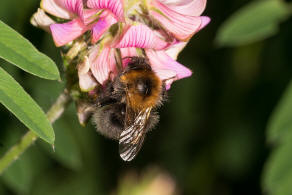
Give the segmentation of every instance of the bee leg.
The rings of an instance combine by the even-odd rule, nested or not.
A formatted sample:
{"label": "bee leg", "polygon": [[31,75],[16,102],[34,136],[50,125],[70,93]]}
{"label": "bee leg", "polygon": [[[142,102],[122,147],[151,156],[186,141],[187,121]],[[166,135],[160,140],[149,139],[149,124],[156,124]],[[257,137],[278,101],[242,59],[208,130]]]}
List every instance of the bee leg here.
{"label": "bee leg", "polygon": [[120,133],[122,132],[124,128],[125,108],[125,104],[118,103],[114,103],[114,104],[107,105],[103,107],[97,109],[95,113],[93,114],[92,119],[93,122],[96,126],[97,131],[106,137],[113,139],[118,140],[119,138]]}
{"label": "bee leg", "polygon": [[163,102],[167,101],[168,97],[168,96],[167,92],[166,87],[164,82],[162,86],[161,97],[161,101]]}

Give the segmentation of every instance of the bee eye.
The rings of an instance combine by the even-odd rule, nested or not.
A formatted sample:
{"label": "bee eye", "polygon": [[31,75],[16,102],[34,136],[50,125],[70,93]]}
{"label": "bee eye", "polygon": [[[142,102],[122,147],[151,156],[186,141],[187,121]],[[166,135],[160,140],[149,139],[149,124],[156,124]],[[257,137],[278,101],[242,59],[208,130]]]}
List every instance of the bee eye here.
{"label": "bee eye", "polygon": [[137,83],[136,88],[139,93],[145,96],[149,95],[151,92],[151,81],[147,79],[143,80],[139,80]]}
{"label": "bee eye", "polygon": [[144,94],[146,89],[146,85],[145,87],[144,83],[141,82],[137,84],[137,89],[140,93]]}

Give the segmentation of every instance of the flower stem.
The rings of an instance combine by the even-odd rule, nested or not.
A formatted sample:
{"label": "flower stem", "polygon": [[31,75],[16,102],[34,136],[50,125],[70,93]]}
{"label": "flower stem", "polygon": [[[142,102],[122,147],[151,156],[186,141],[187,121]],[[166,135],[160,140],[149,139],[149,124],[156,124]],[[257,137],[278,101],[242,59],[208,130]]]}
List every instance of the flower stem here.
{"label": "flower stem", "polygon": [[[21,139],[21,140],[9,149],[0,160],[0,176],[6,168],[24,152],[29,146],[33,144],[38,137],[31,131],[28,131]],[[65,89],[63,93],[60,94],[56,101],[51,107],[47,113],[47,116],[50,122],[53,123],[62,115],[65,109],[69,104],[71,101],[71,97],[68,91],[68,90]]]}

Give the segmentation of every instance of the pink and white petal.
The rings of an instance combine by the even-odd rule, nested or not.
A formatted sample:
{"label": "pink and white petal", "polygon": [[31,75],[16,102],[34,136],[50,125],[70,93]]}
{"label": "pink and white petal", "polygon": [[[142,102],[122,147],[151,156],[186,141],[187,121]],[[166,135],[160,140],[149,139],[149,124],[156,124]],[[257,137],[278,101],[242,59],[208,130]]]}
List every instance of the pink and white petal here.
{"label": "pink and white petal", "polygon": [[211,19],[209,17],[205,16],[201,16],[201,25],[199,29],[200,31],[202,29],[210,23]]}
{"label": "pink and white petal", "polygon": [[145,51],[150,63],[153,70],[160,78],[162,80],[166,81],[166,84],[170,85],[173,81],[192,76],[192,71],[186,67],[174,60],[170,57],[163,51],[156,51],[148,49],[146,50]]}
{"label": "pink and white petal", "polygon": [[147,26],[143,24],[138,24],[136,25],[132,25],[127,28],[125,28],[125,31],[122,36],[118,42],[114,44],[114,47],[119,48],[133,47],[149,49],[153,49],[160,50],[165,48],[170,44],[164,41],[155,34],[155,31],[152,30]]}
{"label": "pink and white petal", "polygon": [[[163,80],[165,84],[166,90],[169,90],[171,86],[172,83],[176,80],[177,80],[176,77],[176,72],[172,70],[164,69],[153,69],[153,70],[161,80]],[[171,77],[169,76],[174,75]]]}
{"label": "pink and white petal", "polygon": [[66,23],[60,24],[52,24],[50,27],[55,44],[58,47],[62,46],[72,41],[77,38],[84,33],[89,29],[89,27],[84,25],[82,21],[79,19],[75,19],[71,21]]}
{"label": "pink and white petal", "polygon": [[154,1],[152,3],[153,8],[150,11],[150,15],[159,23],[176,38],[179,40],[183,41],[187,41],[194,34],[199,31],[202,21],[201,17],[195,16],[188,16],[180,14],[170,9],[164,5],[158,2]]}
{"label": "pink and white petal", "polygon": [[88,57],[85,57],[84,62],[78,65],[78,69],[79,85],[81,90],[87,92],[95,88],[96,85],[97,87],[97,83],[96,81],[93,77],[90,71],[90,65]]}
{"label": "pink and white petal", "polygon": [[108,47],[103,47],[101,50],[101,47],[97,46],[90,51],[89,59],[91,71],[94,76],[99,83],[103,85],[108,79],[112,79],[117,73],[115,63],[114,51],[113,49]]}
{"label": "pink and white petal", "polygon": [[107,13],[109,14],[104,17],[99,18],[99,19],[95,24],[92,29],[92,43],[96,43],[104,33],[108,30],[110,26],[116,23],[117,21],[114,16],[110,13]]}
{"label": "pink and white petal", "polygon": [[57,17],[65,19],[72,19],[74,16],[74,14],[72,13],[65,7],[64,0],[42,0],[40,4],[40,7],[46,11],[48,13]]}
{"label": "pink and white petal", "polygon": [[122,58],[137,56],[138,56],[137,48],[133,47],[130,47],[126,48],[122,48],[120,49]]}
{"label": "pink and white petal", "polygon": [[187,42],[178,42],[176,43],[175,43],[169,47],[165,50],[166,54],[173,59],[176,60],[179,54],[184,48],[187,44]]}
{"label": "pink and white petal", "polygon": [[81,90],[82,91],[87,92],[92,90],[97,86],[97,82],[96,81],[92,76],[90,72],[89,72],[85,74],[78,74],[79,80],[79,86]]}
{"label": "pink and white petal", "polygon": [[66,9],[80,17],[84,22],[83,9],[83,0],[63,0],[64,6]]}
{"label": "pink and white petal", "polygon": [[79,64],[78,67],[78,74],[87,74],[89,72],[90,68],[90,62],[88,57],[86,56],[84,59],[83,63]]}
{"label": "pink and white petal", "polygon": [[55,21],[50,18],[44,11],[43,9],[38,8],[37,12],[33,15],[30,21],[33,26],[41,28],[46,31],[49,32],[50,32],[50,30],[49,26],[55,23]]}
{"label": "pink and white petal", "polygon": [[111,11],[119,21],[124,21],[124,15],[123,4],[122,0],[89,0],[87,1],[87,5],[89,8],[102,9],[107,9]]}
{"label": "pink and white petal", "polygon": [[83,16],[84,22],[85,24],[89,24],[95,21],[99,16],[97,13],[101,10],[98,9],[84,9],[83,12]]}
{"label": "pink and white petal", "polygon": [[196,16],[200,16],[203,12],[205,9],[207,0],[155,0],[153,1],[158,1],[162,3],[170,9],[179,13],[183,15]]}
{"label": "pink and white petal", "polygon": [[79,78],[79,86],[81,90],[81,91],[86,92],[88,92],[92,90],[96,87],[98,83],[96,81],[92,76],[91,72],[89,72],[85,74],[78,74]]}

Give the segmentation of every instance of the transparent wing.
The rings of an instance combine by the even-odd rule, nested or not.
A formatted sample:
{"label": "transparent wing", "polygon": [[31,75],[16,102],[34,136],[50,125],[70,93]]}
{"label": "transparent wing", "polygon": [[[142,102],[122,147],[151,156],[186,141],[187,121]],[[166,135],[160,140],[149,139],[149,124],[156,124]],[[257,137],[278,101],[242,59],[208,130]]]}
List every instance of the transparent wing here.
{"label": "transparent wing", "polygon": [[139,112],[131,124],[127,126],[125,130],[121,132],[119,139],[119,149],[120,157],[125,161],[131,161],[137,154],[141,148],[146,134],[145,127],[148,119],[151,112],[151,108],[148,108],[144,110]]}

